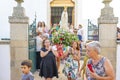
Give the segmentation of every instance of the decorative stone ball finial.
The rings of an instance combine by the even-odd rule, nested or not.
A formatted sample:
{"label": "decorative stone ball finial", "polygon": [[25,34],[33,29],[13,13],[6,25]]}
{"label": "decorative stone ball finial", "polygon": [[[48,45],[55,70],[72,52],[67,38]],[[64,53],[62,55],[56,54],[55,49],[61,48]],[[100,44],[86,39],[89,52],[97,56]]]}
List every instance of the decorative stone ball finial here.
{"label": "decorative stone ball finial", "polygon": [[107,8],[109,5],[109,3],[113,0],[103,0],[103,2]]}
{"label": "decorative stone ball finial", "polygon": [[14,0],[18,3],[21,3],[25,1],[22,0]]}
{"label": "decorative stone ball finial", "polygon": [[113,0],[103,0],[103,3],[109,3]]}
{"label": "decorative stone ball finial", "polygon": [[20,7],[22,2],[25,2],[22,0],[14,0],[16,1],[18,5],[16,5]]}

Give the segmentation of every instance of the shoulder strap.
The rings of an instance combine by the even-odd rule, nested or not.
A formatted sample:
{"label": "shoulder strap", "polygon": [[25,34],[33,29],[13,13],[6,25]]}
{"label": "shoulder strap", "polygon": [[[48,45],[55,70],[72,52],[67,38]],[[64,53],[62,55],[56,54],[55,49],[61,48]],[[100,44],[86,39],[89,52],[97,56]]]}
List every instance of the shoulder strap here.
{"label": "shoulder strap", "polygon": [[100,63],[104,64],[104,63],[106,59],[107,58],[103,57],[100,62]]}

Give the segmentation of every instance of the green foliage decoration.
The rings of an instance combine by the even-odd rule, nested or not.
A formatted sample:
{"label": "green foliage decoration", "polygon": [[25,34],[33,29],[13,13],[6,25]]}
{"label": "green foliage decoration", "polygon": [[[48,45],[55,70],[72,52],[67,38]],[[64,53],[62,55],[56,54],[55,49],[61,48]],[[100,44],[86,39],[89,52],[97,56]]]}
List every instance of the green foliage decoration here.
{"label": "green foliage decoration", "polygon": [[52,41],[54,44],[58,44],[61,43],[65,45],[63,46],[70,46],[73,40],[74,41],[79,41],[78,36],[75,34],[73,34],[67,31],[63,30],[58,30],[58,31],[52,34]]}

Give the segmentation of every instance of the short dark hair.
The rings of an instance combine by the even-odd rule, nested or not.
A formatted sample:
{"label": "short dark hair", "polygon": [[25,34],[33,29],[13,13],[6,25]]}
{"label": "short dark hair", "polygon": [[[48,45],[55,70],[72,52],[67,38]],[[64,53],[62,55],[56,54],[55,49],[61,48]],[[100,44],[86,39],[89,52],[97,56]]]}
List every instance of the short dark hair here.
{"label": "short dark hair", "polygon": [[32,67],[32,61],[30,60],[25,60],[21,62],[21,65],[25,65],[29,67]]}

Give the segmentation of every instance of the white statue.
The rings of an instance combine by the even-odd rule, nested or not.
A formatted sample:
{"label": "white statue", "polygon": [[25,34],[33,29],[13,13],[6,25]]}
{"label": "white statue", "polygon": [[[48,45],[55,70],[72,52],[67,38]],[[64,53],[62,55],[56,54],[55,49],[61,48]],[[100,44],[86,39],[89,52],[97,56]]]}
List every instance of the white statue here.
{"label": "white statue", "polygon": [[64,7],[64,11],[62,12],[60,24],[60,28],[64,30],[69,30],[68,25],[68,18],[67,7]]}

